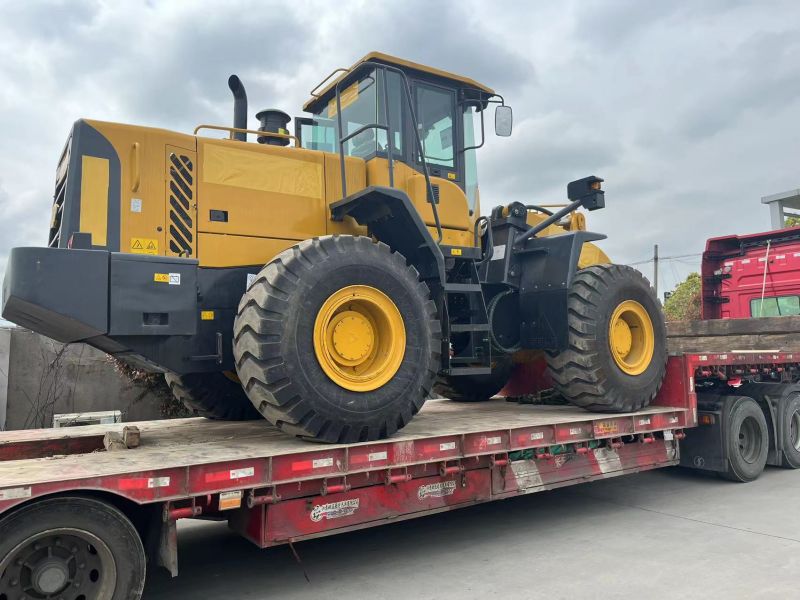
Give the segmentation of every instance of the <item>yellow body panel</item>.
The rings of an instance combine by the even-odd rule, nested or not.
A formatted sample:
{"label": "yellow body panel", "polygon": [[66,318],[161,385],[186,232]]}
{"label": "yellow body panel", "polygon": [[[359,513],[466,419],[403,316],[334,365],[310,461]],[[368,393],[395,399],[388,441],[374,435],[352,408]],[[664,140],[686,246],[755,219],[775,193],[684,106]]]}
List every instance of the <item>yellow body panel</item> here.
{"label": "yellow body panel", "polygon": [[132,238],[155,239],[161,255],[168,246],[166,242],[166,203],[164,183],[165,161],[165,146],[170,145],[184,150],[195,151],[196,137],[161,129],[87,120],[88,124],[101,133],[115,149],[121,165],[120,222],[120,251],[129,253]]}
{"label": "yellow body panel", "polygon": [[[198,191],[198,231],[262,237],[301,240],[324,234],[328,217],[324,194],[323,157],[322,152],[287,147],[203,138],[198,139],[199,180]],[[224,222],[210,220],[210,210],[228,211],[228,221]],[[200,259],[204,260],[205,250],[200,248]]]}
{"label": "yellow body panel", "polygon": [[99,158],[91,156],[82,156],[81,191],[80,231],[84,233],[91,233],[93,245],[105,246],[107,242],[108,211],[109,171],[109,159]]}
{"label": "yellow body panel", "polygon": [[297,243],[297,240],[207,233],[201,232],[198,236],[198,244],[201,254],[201,265],[205,267],[230,267],[260,265],[264,265],[281,252]]}

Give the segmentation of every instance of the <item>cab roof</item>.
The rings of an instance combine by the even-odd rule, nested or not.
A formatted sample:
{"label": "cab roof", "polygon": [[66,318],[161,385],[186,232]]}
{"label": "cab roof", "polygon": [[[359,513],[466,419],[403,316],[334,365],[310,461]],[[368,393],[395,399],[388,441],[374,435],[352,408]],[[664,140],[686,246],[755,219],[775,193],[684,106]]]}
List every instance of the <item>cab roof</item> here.
{"label": "cab roof", "polygon": [[335,86],[342,80],[347,78],[358,65],[368,61],[379,62],[406,70],[411,70],[437,77],[461,84],[461,86],[482,92],[491,95],[495,94],[494,90],[470,78],[380,52],[373,51],[361,58],[348,69],[339,69],[343,73],[329,82],[322,90],[315,94],[316,88],[312,92],[312,97],[303,106],[303,110],[307,112],[313,112],[325,105],[334,94]]}

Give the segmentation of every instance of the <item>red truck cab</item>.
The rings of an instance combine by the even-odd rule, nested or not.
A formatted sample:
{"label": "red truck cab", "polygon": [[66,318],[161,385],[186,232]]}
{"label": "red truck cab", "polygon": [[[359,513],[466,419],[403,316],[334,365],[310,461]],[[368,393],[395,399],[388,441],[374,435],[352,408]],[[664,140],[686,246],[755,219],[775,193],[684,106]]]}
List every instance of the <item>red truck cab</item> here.
{"label": "red truck cab", "polygon": [[732,235],[708,239],[702,261],[702,319],[733,319],[759,317],[800,315],[800,226],[760,233],[743,235]]}

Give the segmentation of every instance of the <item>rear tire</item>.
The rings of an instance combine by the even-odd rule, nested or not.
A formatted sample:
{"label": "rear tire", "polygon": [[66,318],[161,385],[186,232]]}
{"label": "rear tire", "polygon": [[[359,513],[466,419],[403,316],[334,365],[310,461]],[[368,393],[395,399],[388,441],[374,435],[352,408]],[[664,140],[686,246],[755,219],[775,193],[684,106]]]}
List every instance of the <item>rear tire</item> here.
{"label": "rear tire", "polygon": [[238,421],[258,419],[262,417],[253,406],[240,384],[221,372],[210,372],[189,374],[181,376],[174,373],[165,373],[165,379],[174,396],[184,404],[186,408],[200,416],[215,420]]}
{"label": "rear tire", "polygon": [[[241,300],[234,326],[234,354],[240,379],[252,403],[266,419],[287,433],[328,442],[350,443],[385,438],[407,424],[429,396],[440,362],[441,330],[428,289],[402,255],[366,237],[330,236],[305,240],[282,253],[264,267]],[[360,300],[356,289],[376,301]],[[345,301],[346,295],[352,289],[352,300]],[[387,368],[374,368],[384,362]]]}
{"label": "rear tire", "polygon": [[724,442],[729,463],[727,471],[719,473],[722,478],[737,482],[749,482],[755,480],[762,472],[766,464],[768,454],[769,434],[767,423],[762,408],[751,398],[742,395],[734,400],[730,410],[726,412],[727,418],[723,425],[725,436]]}
{"label": "rear tire", "polygon": [[433,390],[444,397],[457,402],[479,402],[489,400],[502,390],[510,378],[514,365],[509,356],[503,356],[497,359],[491,373],[486,375],[440,377]]}
{"label": "rear tire", "polygon": [[143,592],[146,567],[145,552],[139,535],[129,519],[115,507],[94,498],[64,496],[38,501],[13,511],[0,521],[0,598],[90,598],[98,600],[138,600]]}
{"label": "rear tire", "polygon": [[743,385],[737,389],[737,393],[754,398],[761,405],[766,417],[774,412],[774,423],[771,415],[768,421],[768,426],[770,433],[770,449],[777,448],[780,455],[780,467],[791,469],[800,469],[800,385],[794,383],[780,382],[751,382]]}
{"label": "rear tire", "polygon": [[[547,355],[549,371],[557,391],[570,403],[594,412],[618,413],[635,411],[649,405],[659,390],[665,373],[667,356],[664,317],[654,291],[642,274],[630,267],[619,265],[594,265],[581,270],[575,275],[568,297],[569,348],[559,353]],[[615,336],[612,349],[612,328],[617,325],[625,330],[622,342]]]}

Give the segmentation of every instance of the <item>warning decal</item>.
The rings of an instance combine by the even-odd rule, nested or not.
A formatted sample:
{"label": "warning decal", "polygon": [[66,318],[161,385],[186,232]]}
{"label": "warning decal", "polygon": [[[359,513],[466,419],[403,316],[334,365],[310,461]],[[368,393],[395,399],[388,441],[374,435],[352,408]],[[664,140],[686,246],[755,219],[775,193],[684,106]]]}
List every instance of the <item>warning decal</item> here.
{"label": "warning decal", "polygon": [[143,238],[131,238],[130,245],[130,253],[142,254],[157,255],[159,252],[159,245],[157,239]]}

